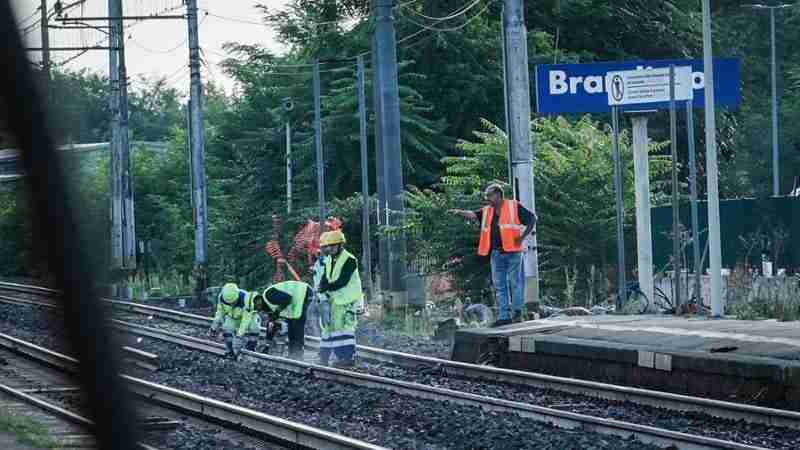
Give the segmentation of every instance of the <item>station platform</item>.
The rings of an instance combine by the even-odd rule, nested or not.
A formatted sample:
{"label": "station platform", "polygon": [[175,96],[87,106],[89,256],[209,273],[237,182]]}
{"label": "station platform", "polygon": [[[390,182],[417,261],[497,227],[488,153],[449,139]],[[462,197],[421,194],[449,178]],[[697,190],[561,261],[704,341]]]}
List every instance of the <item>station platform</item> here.
{"label": "station platform", "polygon": [[491,359],[502,367],[535,372],[721,399],[771,404],[794,408],[800,407],[800,322],[754,321],[678,317],[659,315],[599,315],[595,316],[563,317],[531,321],[490,329],[461,329],[455,334],[451,358],[456,361],[479,363]]}

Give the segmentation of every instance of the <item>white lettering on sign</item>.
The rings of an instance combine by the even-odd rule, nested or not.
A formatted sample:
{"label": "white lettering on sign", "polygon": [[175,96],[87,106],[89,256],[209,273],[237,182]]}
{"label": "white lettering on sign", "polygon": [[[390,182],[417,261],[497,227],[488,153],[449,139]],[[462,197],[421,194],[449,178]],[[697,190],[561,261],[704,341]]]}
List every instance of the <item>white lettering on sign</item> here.
{"label": "white lettering on sign", "polygon": [[[548,72],[549,83],[548,90],[550,95],[577,94],[580,89],[589,94],[599,94],[606,93],[606,87],[608,83],[607,77],[603,75],[594,75],[569,77],[566,71],[560,70],[552,70]],[[705,85],[703,72],[691,72],[693,90],[704,89]],[[637,66],[637,70],[649,70],[654,68],[648,66]]]}
{"label": "white lettering on sign", "polygon": [[568,89],[568,84],[564,81],[567,79],[566,72],[558,70],[554,70],[549,72],[549,88],[550,94],[554,95],[558,95],[566,93]]}

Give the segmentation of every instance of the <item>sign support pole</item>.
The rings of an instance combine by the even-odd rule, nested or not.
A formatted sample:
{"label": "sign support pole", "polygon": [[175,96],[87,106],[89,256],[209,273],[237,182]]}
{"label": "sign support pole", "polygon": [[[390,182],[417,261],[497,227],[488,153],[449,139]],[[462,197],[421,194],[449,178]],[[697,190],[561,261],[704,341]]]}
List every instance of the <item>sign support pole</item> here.
{"label": "sign support pole", "polygon": [[705,117],[706,127],[705,131],[708,209],[708,226],[709,252],[711,287],[710,293],[711,317],[721,317],[724,313],[721,294],[722,289],[721,266],[721,249],[719,203],[717,149],[716,139],[715,105],[711,31],[711,23],[710,4],[709,0],[703,0],[702,4],[703,20],[703,34],[705,98]]}
{"label": "sign support pole", "polygon": [[700,267],[700,240],[698,210],[697,199],[697,169],[695,143],[693,109],[692,101],[686,101],[687,126],[689,153],[691,209],[693,254],[693,264],[695,276],[694,297],[698,304],[697,312],[701,312],[702,300],[700,296],[702,267]]}
{"label": "sign support pole", "polygon": [[680,290],[681,266],[681,239],[679,213],[679,197],[678,174],[677,161],[678,157],[677,152],[676,107],[675,100],[675,65],[670,65],[670,131],[672,170],[672,216],[673,262],[672,267],[674,272],[672,301],[673,299],[673,308],[679,309],[681,305]]}
{"label": "sign support pole", "polygon": [[637,263],[639,287],[653,307],[654,295],[653,266],[651,214],[649,179],[649,149],[648,126],[648,116],[646,112],[639,112],[632,116],[633,130],[633,148],[637,238]]}
{"label": "sign support pole", "polygon": [[619,143],[619,108],[616,106],[612,106],[612,119],[613,137],[612,144],[613,148],[614,170],[614,178],[616,197],[617,229],[618,276],[618,288],[617,311],[621,310],[626,301],[625,257],[624,240],[624,217],[623,190],[621,162]]}

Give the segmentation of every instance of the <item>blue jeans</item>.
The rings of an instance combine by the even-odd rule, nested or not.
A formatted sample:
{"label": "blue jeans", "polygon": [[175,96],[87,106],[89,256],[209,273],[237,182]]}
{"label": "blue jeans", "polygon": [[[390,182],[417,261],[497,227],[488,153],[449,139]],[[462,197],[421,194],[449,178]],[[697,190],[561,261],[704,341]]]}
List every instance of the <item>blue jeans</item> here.
{"label": "blue jeans", "polygon": [[[502,253],[497,250],[493,250],[491,254],[491,263],[492,279],[496,294],[497,303],[499,311],[498,316],[498,320],[510,319],[512,312],[521,311],[524,303],[524,276],[522,273],[522,253]],[[511,302],[511,308],[508,307]]]}

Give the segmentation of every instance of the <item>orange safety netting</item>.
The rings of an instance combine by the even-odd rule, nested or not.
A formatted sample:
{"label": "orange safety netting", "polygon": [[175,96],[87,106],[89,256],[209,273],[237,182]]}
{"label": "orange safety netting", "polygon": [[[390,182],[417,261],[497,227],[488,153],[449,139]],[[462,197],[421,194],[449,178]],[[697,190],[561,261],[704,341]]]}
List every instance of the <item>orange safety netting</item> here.
{"label": "orange safety netting", "polygon": [[[319,252],[319,239],[321,232],[319,223],[309,219],[305,223],[295,235],[291,242],[288,253],[285,258],[281,250],[279,241],[280,217],[273,214],[273,238],[266,244],[265,250],[276,262],[276,271],[272,282],[279,282],[285,280],[285,275],[282,269],[285,264],[294,277],[299,280],[300,276],[294,269],[292,264],[300,263],[300,272],[305,273],[309,272]],[[325,221],[325,229],[330,230],[341,229],[343,223],[340,219],[332,217]]]}

